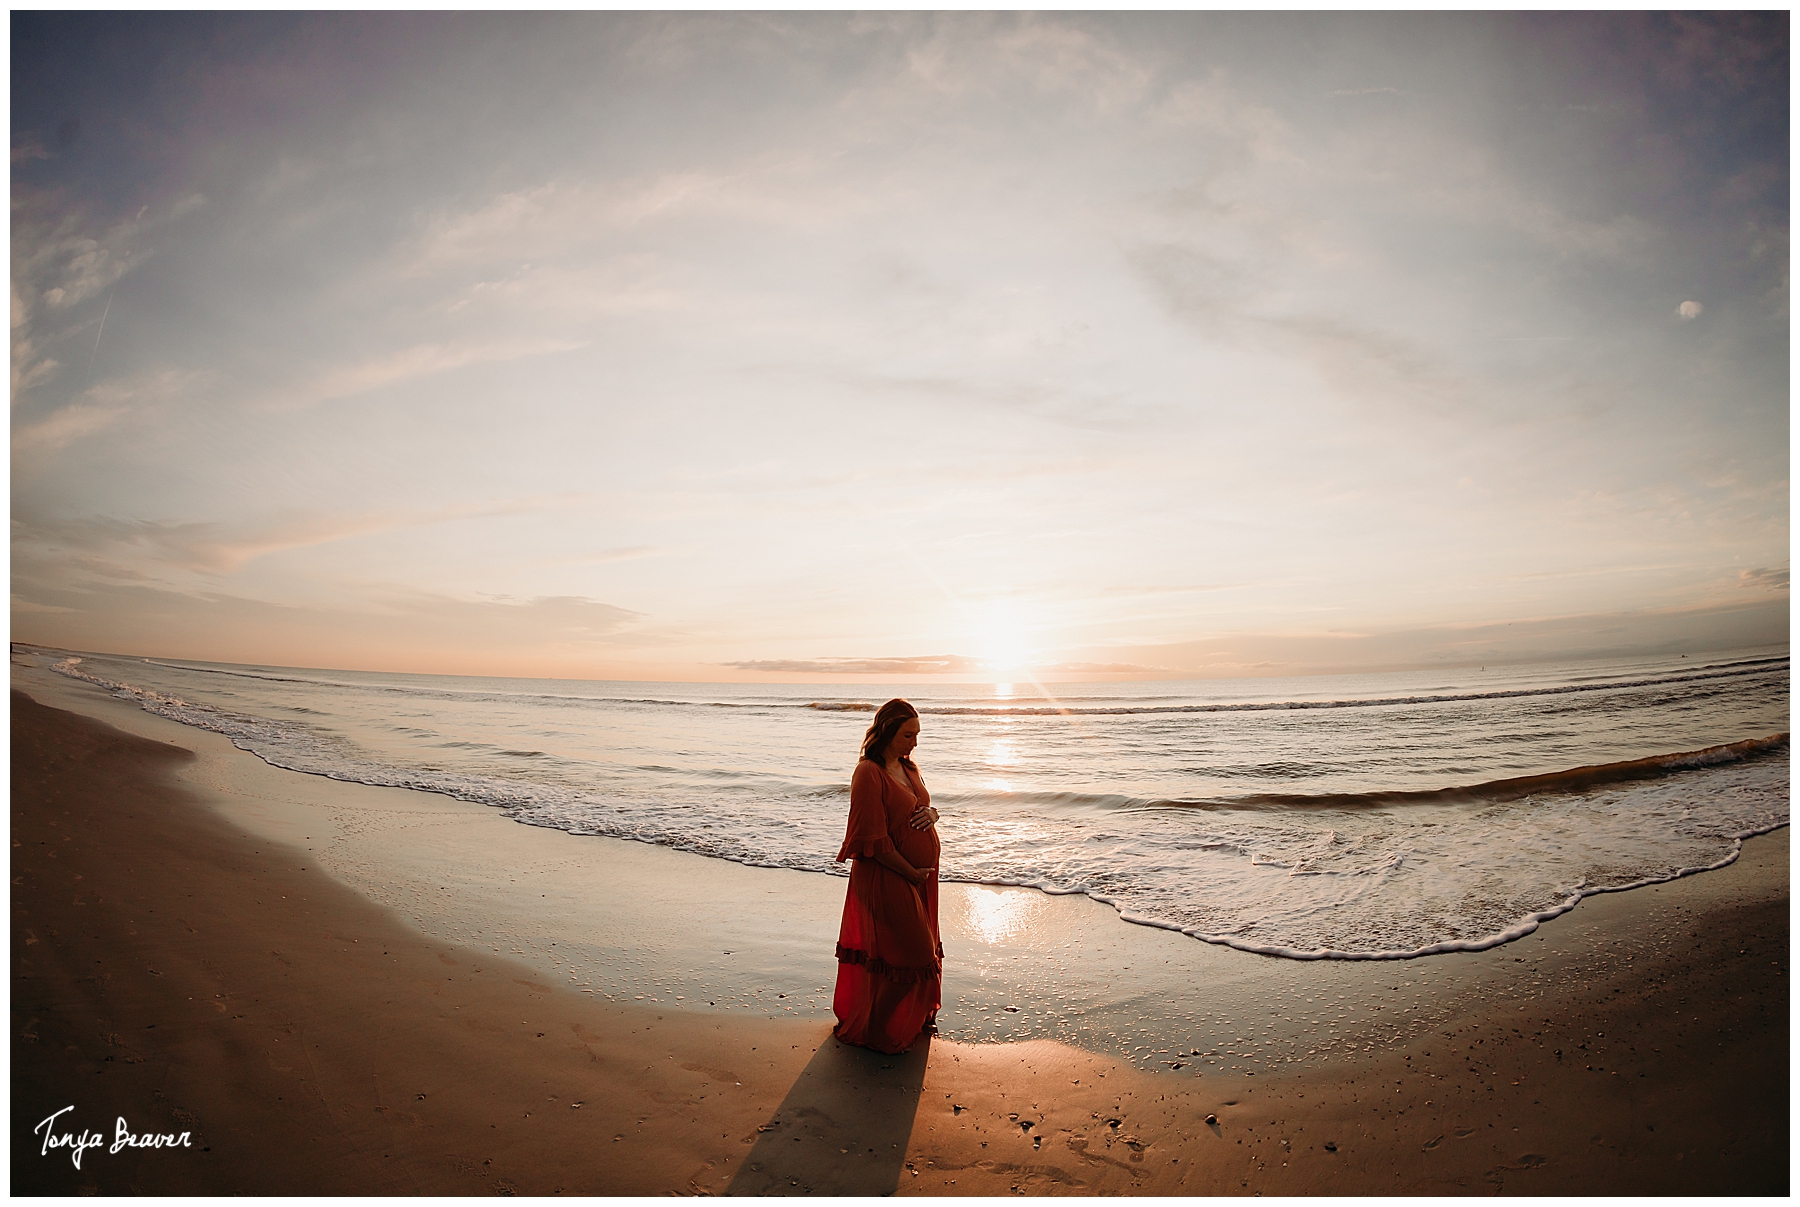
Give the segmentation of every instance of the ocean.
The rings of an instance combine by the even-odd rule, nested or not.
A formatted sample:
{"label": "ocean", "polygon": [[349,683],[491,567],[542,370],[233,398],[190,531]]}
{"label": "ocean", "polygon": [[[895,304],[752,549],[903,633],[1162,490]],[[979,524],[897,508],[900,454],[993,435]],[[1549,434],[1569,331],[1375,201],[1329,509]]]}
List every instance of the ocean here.
{"label": "ocean", "polygon": [[616,682],[395,674],[193,662],[18,648],[57,672],[98,685],[163,717],[217,732],[276,767],[367,784],[413,788],[490,806],[518,823],[666,846],[721,860],[835,875],[857,746],[874,707],[895,694],[911,699],[923,716],[917,760],[941,813],[942,879],[1089,894],[1130,922],[1178,930],[1204,942],[1293,959],[1393,959],[1483,949],[1523,936],[1591,893],[1621,890],[1729,864],[1745,838],[1789,823],[1789,662],[1785,649],[1708,655],[1295,678],[1053,685],[807,685]]}

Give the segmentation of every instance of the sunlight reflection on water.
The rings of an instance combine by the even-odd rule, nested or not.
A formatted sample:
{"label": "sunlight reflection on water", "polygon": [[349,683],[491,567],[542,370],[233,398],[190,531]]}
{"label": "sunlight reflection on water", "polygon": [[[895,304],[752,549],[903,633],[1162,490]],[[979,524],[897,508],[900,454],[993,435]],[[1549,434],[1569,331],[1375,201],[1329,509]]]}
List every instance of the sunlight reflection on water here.
{"label": "sunlight reflection on water", "polygon": [[966,895],[967,905],[964,922],[967,933],[983,942],[991,944],[1001,943],[1024,932],[1046,906],[1048,899],[1043,894],[1028,890],[989,888],[984,886],[972,888]]}

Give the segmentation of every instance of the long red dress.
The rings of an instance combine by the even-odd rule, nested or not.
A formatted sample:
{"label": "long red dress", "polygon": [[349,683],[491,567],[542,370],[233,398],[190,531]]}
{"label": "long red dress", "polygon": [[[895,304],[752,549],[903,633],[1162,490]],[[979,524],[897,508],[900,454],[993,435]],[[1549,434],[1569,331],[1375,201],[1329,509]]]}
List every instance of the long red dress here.
{"label": "long red dress", "polygon": [[[942,952],[938,923],[938,840],[934,828],[916,829],[908,823],[915,810],[929,803],[929,794],[915,772],[909,774],[913,790],[901,787],[879,764],[861,759],[853,775],[846,840],[836,860],[853,859],[837,948],[839,967],[834,997],[835,1035],[844,1041],[890,1053],[907,1051],[941,1006]],[[923,886],[916,886],[871,857],[882,850],[894,850],[913,867],[934,869]]]}

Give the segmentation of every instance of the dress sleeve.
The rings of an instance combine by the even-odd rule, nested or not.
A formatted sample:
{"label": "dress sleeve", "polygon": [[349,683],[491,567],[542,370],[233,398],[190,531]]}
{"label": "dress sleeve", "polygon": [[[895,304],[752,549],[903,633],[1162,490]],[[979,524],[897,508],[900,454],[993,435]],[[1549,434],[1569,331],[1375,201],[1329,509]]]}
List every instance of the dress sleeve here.
{"label": "dress sleeve", "polygon": [[845,843],[835,859],[842,861],[854,857],[871,857],[882,852],[893,852],[895,848],[887,830],[886,809],[879,777],[885,774],[878,766],[867,760],[861,760],[853,774],[851,786],[851,801]]}

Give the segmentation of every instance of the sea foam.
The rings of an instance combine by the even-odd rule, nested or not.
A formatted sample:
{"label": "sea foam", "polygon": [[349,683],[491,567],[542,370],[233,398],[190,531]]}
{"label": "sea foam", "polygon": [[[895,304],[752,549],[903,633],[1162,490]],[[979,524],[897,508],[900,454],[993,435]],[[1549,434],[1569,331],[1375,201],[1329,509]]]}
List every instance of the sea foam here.
{"label": "sea foam", "polygon": [[[1651,663],[1512,669],[1497,683],[1443,683],[1444,673],[1254,684],[1080,686],[1058,701],[983,699],[964,687],[912,692],[928,723],[919,757],[941,811],[943,878],[1089,895],[1137,922],[1250,952],[1296,959],[1393,959],[1488,948],[1526,935],[1587,897],[1725,867],[1748,838],[1788,823],[1787,660],[1764,656],[1691,666]],[[275,766],[336,779],[439,793],[572,834],[643,841],[746,864],[837,874],[850,760],[879,692],[823,699],[807,688],[577,683],[309,671],[82,656],[46,658],[57,672],[100,686],[161,716],[220,733]]]}

